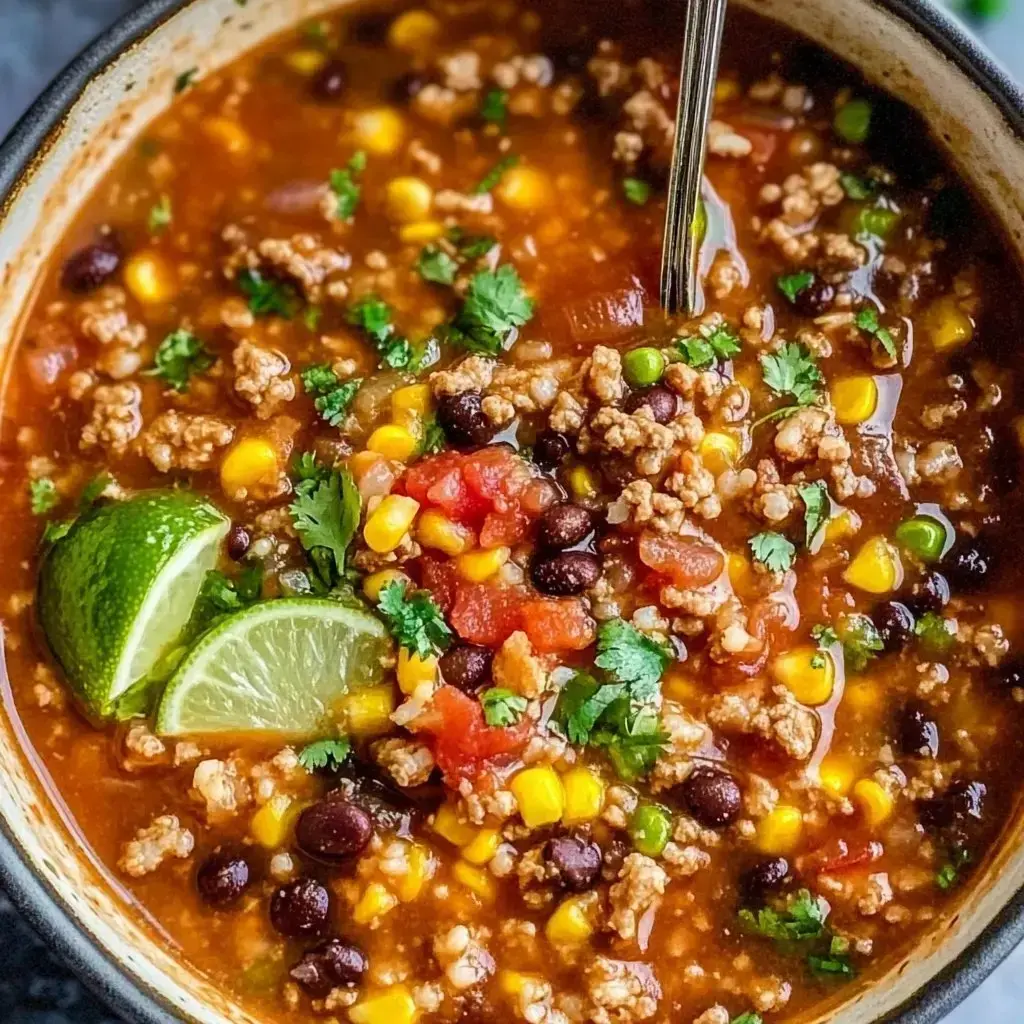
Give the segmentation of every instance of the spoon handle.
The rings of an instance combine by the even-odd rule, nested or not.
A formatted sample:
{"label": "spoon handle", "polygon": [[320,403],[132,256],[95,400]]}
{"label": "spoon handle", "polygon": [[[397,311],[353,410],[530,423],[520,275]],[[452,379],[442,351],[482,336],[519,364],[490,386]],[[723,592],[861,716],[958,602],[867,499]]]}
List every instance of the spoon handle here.
{"label": "spoon handle", "polygon": [[707,131],[713,103],[727,0],[688,0],[683,43],[683,54],[672,161],[670,171],[661,271],[661,303],[667,312],[674,313],[682,310],[691,315],[697,314],[703,303],[697,272],[697,260],[701,240],[694,230],[701,197]]}

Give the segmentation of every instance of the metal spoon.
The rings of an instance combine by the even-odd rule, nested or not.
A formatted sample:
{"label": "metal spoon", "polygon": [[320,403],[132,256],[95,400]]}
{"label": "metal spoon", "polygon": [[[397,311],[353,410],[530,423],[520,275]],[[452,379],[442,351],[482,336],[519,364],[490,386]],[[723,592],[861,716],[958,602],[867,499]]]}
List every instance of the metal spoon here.
{"label": "metal spoon", "polygon": [[707,132],[712,106],[721,46],[727,0],[688,0],[683,42],[683,51],[673,153],[670,173],[661,269],[661,304],[669,314],[684,310],[691,316],[699,312],[703,301],[697,274],[697,262],[701,240],[694,228],[700,205]]}

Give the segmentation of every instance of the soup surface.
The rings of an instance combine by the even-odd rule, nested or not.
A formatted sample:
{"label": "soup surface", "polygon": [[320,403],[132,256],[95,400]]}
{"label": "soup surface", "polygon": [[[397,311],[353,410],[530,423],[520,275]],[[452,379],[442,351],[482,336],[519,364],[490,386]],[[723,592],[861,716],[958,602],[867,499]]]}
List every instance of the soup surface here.
{"label": "soup surface", "polygon": [[710,134],[701,234],[702,316],[668,320],[657,308],[656,282],[677,77],[678,4],[553,2],[358,10],[307,25],[219,73],[181,68],[177,98],[90,199],[42,283],[5,377],[0,462],[5,497],[2,612],[12,708],[83,842],[175,948],[269,1021],[479,1021],[752,1024],[834,1004],[942,919],[1012,814],[1021,755],[1020,568],[1018,474],[1018,346],[1024,333],[1019,270],[912,116],[822,53],[736,11],[731,17]]}

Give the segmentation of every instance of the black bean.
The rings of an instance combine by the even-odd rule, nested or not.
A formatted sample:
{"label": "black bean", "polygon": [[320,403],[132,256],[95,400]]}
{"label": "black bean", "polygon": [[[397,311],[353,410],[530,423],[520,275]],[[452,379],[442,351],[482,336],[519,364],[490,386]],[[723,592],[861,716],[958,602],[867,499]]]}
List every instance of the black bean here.
{"label": "black bean", "polygon": [[121,248],[113,237],[107,237],[77,250],[67,259],[62,270],[61,283],[65,289],[78,294],[94,291],[105,283],[117,273],[121,262]]}
{"label": "black bean", "polygon": [[536,438],[533,448],[533,460],[536,465],[545,470],[551,470],[560,465],[570,452],[571,448],[569,440],[562,434],[550,431],[541,434]]}
{"label": "black bean", "polygon": [[956,544],[942,562],[942,571],[955,591],[971,592],[981,588],[994,566],[994,561],[987,545],[979,538]]}
{"label": "black bean", "polygon": [[545,845],[543,855],[546,862],[552,867],[561,883],[565,888],[575,892],[588,890],[597,880],[602,864],[602,852],[598,844],[579,835],[566,835],[550,838]]}
{"label": "black bean", "polygon": [[699,766],[693,770],[681,785],[680,794],[689,811],[699,823],[708,827],[717,827],[728,825],[738,817],[742,804],[742,796],[739,786],[731,774],[719,768],[710,766]]}
{"label": "black bean", "polygon": [[228,848],[218,848],[205,859],[197,871],[196,885],[202,900],[210,906],[222,907],[234,902],[240,897],[250,884],[250,870],[248,862],[238,851]]}
{"label": "black bean", "polygon": [[835,289],[831,284],[819,277],[815,276],[814,281],[798,293],[793,304],[794,310],[802,316],[815,317],[822,315],[830,308],[835,298]]}
{"label": "black bean", "polygon": [[309,856],[329,862],[337,862],[358,854],[366,847],[373,835],[373,824],[369,814],[362,808],[345,799],[321,800],[304,810],[296,823],[295,836],[298,847]]}
{"label": "black bean", "polygon": [[937,723],[930,715],[926,707],[917,703],[911,703],[901,709],[897,722],[899,746],[904,756],[936,758],[939,748],[939,732]]}
{"label": "black bean", "polygon": [[948,602],[950,595],[950,588],[944,576],[936,572],[929,572],[911,588],[911,592],[906,601],[907,606],[914,617],[918,618],[928,612],[939,613]]}
{"label": "black bean", "polygon": [[655,384],[649,387],[632,391],[624,402],[625,412],[634,413],[645,406],[649,409],[655,421],[663,425],[668,423],[675,417],[677,409],[677,398],[674,392],[664,386]]}
{"label": "black bean", "polygon": [[591,514],[587,509],[569,502],[563,502],[548,507],[539,518],[537,539],[540,545],[551,549],[560,550],[572,547],[583,541],[593,531],[593,523]]}
{"label": "black bean", "polygon": [[923,823],[930,828],[955,828],[959,829],[973,821],[982,821],[987,786],[975,780],[957,780],[942,794],[930,800],[918,803],[918,812]]}
{"label": "black bean", "polygon": [[582,593],[597,583],[601,573],[601,562],[597,556],[584,551],[572,551],[551,555],[543,555],[535,556],[531,568],[531,579],[539,592],[555,596],[574,596]]}
{"label": "black bean", "polygon": [[465,643],[451,648],[442,655],[439,662],[440,672],[445,682],[456,687],[466,693],[473,694],[485,683],[489,676],[493,654],[491,649],[473,644]]}
{"label": "black bean", "polygon": [[388,88],[388,93],[395,104],[405,104],[416,97],[429,81],[424,75],[415,71],[408,71],[393,81]]}
{"label": "black bean", "polygon": [[1008,691],[1024,687],[1024,656],[1018,656],[1009,659],[992,671],[989,678],[994,685],[1001,689]]}
{"label": "black bean", "polygon": [[466,391],[456,395],[446,396],[441,399],[437,412],[438,421],[450,443],[459,448],[477,447],[489,443],[496,433],[496,428],[482,411],[482,397],[479,391]]}
{"label": "black bean", "polygon": [[245,527],[239,524],[234,524],[229,532],[227,540],[227,554],[233,561],[240,561],[247,553],[251,543],[251,534]]}
{"label": "black bean", "polygon": [[789,874],[790,869],[788,861],[781,856],[762,860],[756,863],[743,874],[740,881],[741,894],[745,903],[749,905],[756,905],[761,903],[766,895],[784,884]]}
{"label": "black bean", "polygon": [[312,998],[323,998],[336,987],[352,987],[359,983],[370,965],[365,954],[357,945],[338,939],[329,939],[304,953],[300,960],[290,970],[289,974]]}
{"label": "black bean", "polygon": [[333,58],[323,65],[310,81],[310,89],[315,97],[324,101],[334,101],[340,98],[345,92],[348,80],[347,68],[344,62]]}
{"label": "black bean", "polygon": [[304,938],[320,934],[327,924],[330,908],[330,897],[327,889],[319,881],[306,877],[283,885],[274,892],[271,898],[269,913],[272,925],[282,935],[293,938]]}
{"label": "black bean", "polygon": [[362,45],[377,46],[385,42],[393,16],[390,11],[368,11],[355,18],[350,25],[349,30],[351,38]]}
{"label": "black bean", "polygon": [[914,635],[914,616],[908,608],[900,602],[890,601],[877,605],[872,614],[872,618],[887,653],[894,653],[904,647]]}

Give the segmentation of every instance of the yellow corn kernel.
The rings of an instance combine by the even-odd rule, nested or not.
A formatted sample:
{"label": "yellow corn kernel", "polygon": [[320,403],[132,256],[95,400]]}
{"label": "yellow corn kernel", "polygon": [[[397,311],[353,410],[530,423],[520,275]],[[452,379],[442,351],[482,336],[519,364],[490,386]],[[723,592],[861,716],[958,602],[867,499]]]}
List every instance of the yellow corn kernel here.
{"label": "yellow corn kernel", "polygon": [[476,837],[477,831],[474,827],[459,818],[454,806],[449,803],[444,803],[435,813],[432,827],[434,831],[455,846],[460,848],[469,844]]}
{"label": "yellow corn kernel", "polygon": [[407,987],[403,985],[394,985],[374,995],[366,996],[348,1010],[348,1016],[352,1024],[414,1024],[419,1014],[416,1004]]}
{"label": "yellow corn kernel", "polygon": [[882,824],[891,816],[894,806],[894,801],[892,796],[886,789],[873,779],[861,779],[853,786],[852,797],[855,804],[860,810],[866,823],[870,827],[875,828]]}
{"label": "yellow corn kernel", "polygon": [[397,897],[390,892],[380,882],[372,882],[366,888],[352,910],[352,919],[358,924],[368,924],[392,910],[398,903]]}
{"label": "yellow corn kernel", "polygon": [[418,843],[410,843],[407,856],[409,865],[409,871],[400,879],[395,887],[395,892],[401,902],[411,902],[419,896],[432,875],[433,861],[430,850]]}
{"label": "yellow corn kernel", "polygon": [[595,474],[585,465],[576,465],[568,473],[568,485],[574,496],[579,499],[592,498],[598,494],[600,488]]}
{"label": "yellow corn kernel", "polygon": [[341,709],[348,732],[360,736],[373,736],[388,732],[392,727],[390,717],[396,706],[393,686],[389,683],[364,688],[346,695],[341,702]]}
{"label": "yellow corn kernel", "polygon": [[861,518],[854,510],[844,508],[826,522],[823,544],[834,544],[856,535],[861,527]]}
{"label": "yellow corn kernel", "polygon": [[461,854],[464,859],[470,863],[479,866],[487,864],[494,856],[501,842],[501,836],[499,830],[480,828],[470,842],[462,847]]}
{"label": "yellow corn kernel", "polygon": [[584,896],[574,896],[563,900],[545,924],[545,934],[549,941],[556,944],[577,944],[587,941],[593,932],[593,927],[588,912],[589,907],[594,903],[592,897]]}
{"label": "yellow corn kernel", "polygon": [[354,127],[354,136],[357,143],[375,155],[389,155],[395,152],[403,142],[405,126],[400,114],[389,108],[375,108],[360,112],[355,118]]}
{"label": "yellow corn kernel", "polygon": [[538,976],[511,970],[504,969],[498,972],[498,984],[500,989],[505,995],[516,998],[523,992],[527,985],[536,983],[540,980]]}
{"label": "yellow corn kernel", "polygon": [[418,424],[429,415],[432,406],[430,385],[425,384],[414,384],[399,388],[392,392],[390,400],[392,421],[403,425]]}
{"label": "yellow corn kernel", "polygon": [[758,822],[756,833],[757,846],[762,852],[771,856],[785,855],[796,849],[802,836],[803,826],[802,814],[798,808],[780,804]]}
{"label": "yellow corn kernel", "polygon": [[305,76],[312,76],[323,67],[327,58],[323,51],[307,48],[290,51],[284,58],[286,65],[299,74]]}
{"label": "yellow corn kernel", "polygon": [[564,794],[564,806],[562,814],[562,823],[568,826],[595,820],[600,814],[604,806],[605,785],[600,776],[586,767],[576,767],[567,772],[562,778]]}
{"label": "yellow corn kernel", "polygon": [[847,685],[843,694],[843,703],[854,711],[864,714],[875,712],[881,707],[882,691],[878,684],[872,680],[858,680]]}
{"label": "yellow corn kernel", "polygon": [[507,546],[492,549],[477,551],[459,555],[455,560],[456,570],[461,577],[472,582],[483,582],[493,577],[508,560],[510,556],[510,550]]}
{"label": "yellow corn kernel", "polygon": [[824,790],[837,797],[845,797],[853,786],[855,779],[855,768],[847,759],[836,756],[829,756],[824,758],[819,768],[819,780]]}
{"label": "yellow corn kernel", "polygon": [[739,84],[735,79],[720,79],[715,84],[715,88],[714,97],[716,102],[726,102],[737,97],[740,91]]}
{"label": "yellow corn kernel", "polygon": [[405,427],[394,424],[385,424],[374,430],[367,441],[367,450],[377,453],[386,458],[401,462],[405,462],[415,454],[419,446],[419,442],[413,433]]}
{"label": "yellow corn kernel", "polygon": [[438,18],[428,11],[421,9],[413,9],[400,15],[392,22],[388,32],[388,44],[399,50],[411,53],[427,48],[436,40],[441,31],[441,24]]}
{"label": "yellow corn kernel", "polygon": [[419,509],[419,503],[413,499],[402,495],[387,495],[368,518],[363,531],[364,540],[371,549],[380,554],[387,553],[396,549],[411,526]]}
{"label": "yellow corn kernel", "polygon": [[388,181],[385,190],[385,206],[388,216],[394,221],[401,224],[408,224],[423,221],[429,213],[433,202],[433,190],[428,183],[419,178],[408,176],[401,176]]}
{"label": "yellow corn kernel", "polygon": [[498,198],[509,207],[521,211],[535,211],[546,207],[554,196],[550,180],[545,173],[532,167],[519,165],[506,171],[495,191]]}
{"label": "yellow corn kernel", "polygon": [[243,156],[249,153],[252,147],[252,139],[248,132],[236,121],[230,118],[218,116],[205,118],[202,124],[202,130],[209,139],[217,143],[228,153],[233,156]]}
{"label": "yellow corn kernel", "polygon": [[417,223],[403,224],[399,230],[399,237],[402,242],[409,244],[424,244],[441,239],[446,233],[445,225],[439,221],[423,221]]}
{"label": "yellow corn kernel", "polygon": [[403,694],[410,695],[423,683],[433,683],[437,677],[437,658],[432,656],[423,661],[418,654],[409,652],[406,648],[402,647],[399,652],[396,673],[398,684]]}
{"label": "yellow corn kernel", "polygon": [[959,306],[954,296],[950,295],[938,299],[924,312],[923,326],[935,349],[943,351],[964,345],[972,339],[974,334],[974,322]]}
{"label": "yellow corn kernel", "polygon": [[731,585],[737,591],[742,593],[751,587],[754,577],[752,567],[749,559],[743,554],[739,552],[729,552],[727,556],[727,568]]}
{"label": "yellow corn kernel", "polygon": [[240,491],[247,491],[259,485],[271,485],[276,483],[280,472],[277,451],[268,441],[254,437],[241,440],[228,452],[220,468],[220,479],[222,490],[229,496],[237,495]]}
{"label": "yellow corn kernel", "polygon": [[844,425],[854,425],[862,423],[871,418],[877,408],[878,400],[878,386],[872,376],[860,375],[837,379],[831,386],[831,399],[837,421]]}
{"label": "yellow corn kernel", "polygon": [[699,446],[699,453],[705,467],[716,476],[721,474],[734,465],[739,457],[740,451],[739,441],[731,434],[718,431],[712,431],[705,434]]}
{"label": "yellow corn kernel", "polygon": [[276,794],[253,815],[250,823],[250,834],[262,846],[268,849],[275,849],[281,846],[287,841],[294,823],[302,806],[286,794]]}
{"label": "yellow corn kernel", "polygon": [[813,706],[826,703],[833,692],[835,677],[834,663],[830,655],[809,645],[794,648],[777,656],[772,663],[771,671],[774,678],[788,688],[799,702]]}
{"label": "yellow corn kernel", "polygon": [[367,450],[364,450],[353,454],[348,459],[348,467],[356,481],[357,481],[375,466],[383,460],[379,453]]}
{"label": "yellow corn kernel", "polygon": [[415,527],[416,538],[422,546],[441,551],[451,557],[462,555],[474,546],[476,538],[472,530],[447,518],[444,514],[435,509],[428,509],[419,516]]}
{"label": "yellow corn kernel", "polygon": [[146,305],[157,305],[167,303],[175,297],[178,287],[175,271],[162,256],[154,252],[143,251],[129,258],[124,267],[124,280],[126,288],[135,299]]}
{"label": "yellow corn kernel", "polygon": [[885,537],[877,536],[865,542],[843,574],[843,579],[851,585],[871,594],[884,594],[895,590],[902,581],[903,571],[898,551]]}
{"label": "yellow corn kernel", "polygon": [[485,902],[492,902],[496,896],[496,886],[494,877],[485,869],[471,864],[464,860],[458,860],[452,868],[452,877]]}
{"label": "yellow corn kernel", "polygon": [[517,799],[520,814],[525,824],[530,828],[535,828],[558,821],[562,816],[565,805],[565,794],[561,779],[555,770],[549,766],[539,766],[522,770],[512,778],[509,787]]}
{"label": "yellow corn kernel", "polygon": [[686,703],[696,698],[700,691],[693,678],[680,668],[670,667],[663,678],[662,687],[663,694],[668,699],[682,703]]}
{"label": "yellow corn kernel", "polygon": [[389,583],[397,582],[407,587],[411,584],[410,578],[404,573],[396,569],[385,569],[364,578],[362,586],[364,595],[371,601],[375,603],[379,600],[381,590]]}

